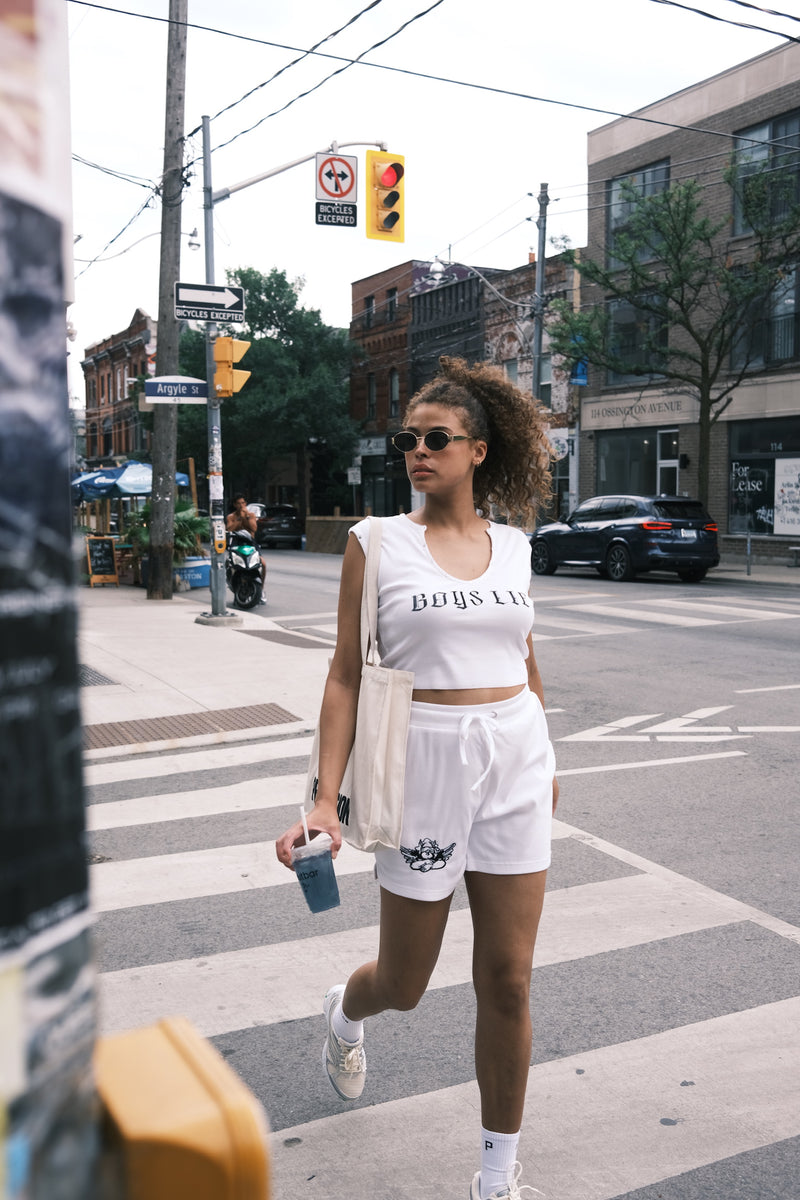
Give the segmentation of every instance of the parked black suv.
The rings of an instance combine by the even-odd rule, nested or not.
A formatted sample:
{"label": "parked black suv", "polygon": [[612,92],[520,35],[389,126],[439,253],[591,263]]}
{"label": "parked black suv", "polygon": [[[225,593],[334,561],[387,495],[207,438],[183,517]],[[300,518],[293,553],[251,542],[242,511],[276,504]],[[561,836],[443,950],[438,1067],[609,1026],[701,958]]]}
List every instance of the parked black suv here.
{"label": "parked black suv", "polygon": [[304,530],[304,524],[296,508],[288,504],[264,504],[257,501],[247,506],[249,511],[255,513],[257,521],[256,543],[262,547],[288,546],[301,549]]}
{"label": "parked black suv", "polygon": [[696,582],[704,578],[708,570],[719,563],[717,525],[698,501],[679,496],[615,496],[594,497],[581,503],[565,521],[549,524],[537,529],[531,539],[532,570],[539,575],[552,574],[562,565],[593,565],[603,576],[615,581],[632,580],[637,573],[655,570],[675,571],[684,582]]}

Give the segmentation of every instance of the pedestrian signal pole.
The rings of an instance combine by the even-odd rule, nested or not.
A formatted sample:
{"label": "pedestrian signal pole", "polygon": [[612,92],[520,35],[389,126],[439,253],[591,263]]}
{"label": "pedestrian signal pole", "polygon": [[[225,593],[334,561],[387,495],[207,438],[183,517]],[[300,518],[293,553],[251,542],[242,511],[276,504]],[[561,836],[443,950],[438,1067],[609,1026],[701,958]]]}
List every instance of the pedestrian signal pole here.
{"label": "pedestrian signal pole", "polygon": [[[208,383],[208,477],[210,517],[212,529],[210,583],[212,610],[196,618],[199,624],[239,624],[240,616],[226,611],[225,603],[226,591],[225,566],[226,536],[224,506],[220,400],[237,392],[249,377],[250,372],[233,369],[249,348],[250,343],[226,337],[219,338],[216,322],[208,321],[206,338],[206,375]],[[205,269],[207,285],[215,285],[213,215],[214,205],[240,190],[316,158],[318,151],[266,171],[231,186],[214,191],[212,187],[210,132],[210,117],[202,116]],[[387,167],[394,170],[384,177],[392,185],[383,189],[383,238],[395,241],[403,241],[403,192],[401,182],[404,172],[402,157],[387,155],[382,142],[360,141],[340,143],[333,141],[330,146],[330,154],[337,154],[341,146],[380,146]]]}

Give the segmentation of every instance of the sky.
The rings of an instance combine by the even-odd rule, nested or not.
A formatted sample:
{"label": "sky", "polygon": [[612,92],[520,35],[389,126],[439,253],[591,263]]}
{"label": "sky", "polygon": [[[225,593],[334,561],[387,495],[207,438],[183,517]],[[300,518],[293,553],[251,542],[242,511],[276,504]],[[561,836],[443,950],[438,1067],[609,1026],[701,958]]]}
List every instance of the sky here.
{"label": "sky", "polygon": [[[782,18],[736,0],[685,0],[724,22],[661,0],[349,0],[188,0],[188,30],[185,121],[190,179],[183,198],[180,282],[205,282],[204,250],[190,248],[189,241],[203,242],[201,117],[211,119],[213,188],[224,188],[338,144],[359,162],[357,228],[316,226],[316,169],[314,159],[237,193],[214,207],[216,283],[238,267],[278,268],[303,283],[299,302],[331,325],[346,326],[351,318],[351,282],[415,258],[446,260],[506,269],[523,264],[538,243],[536,194],[548,182],[547,240],[567,236],[576,247],[586,239],[586,132],[785,43],[782,33],[800,37],[800,2],[781,0]],[[103,6],[64,0],[68,10],[73,177],[74,301],[67,315],[77,334],[70,348],[70,390],[74,401],[84,397],[80,361],[86,347],[126,328],[137,306],[157,318],[160,208],[152,193],[163,167],[168,0],[103,0]],[[345,147],[345,142],[386,143],[388,150],[405,156],[405,242],[384,244],[366,238],[363,217],[365,145]],[[733,26],[736,21],[763,27],[771,32]]]}

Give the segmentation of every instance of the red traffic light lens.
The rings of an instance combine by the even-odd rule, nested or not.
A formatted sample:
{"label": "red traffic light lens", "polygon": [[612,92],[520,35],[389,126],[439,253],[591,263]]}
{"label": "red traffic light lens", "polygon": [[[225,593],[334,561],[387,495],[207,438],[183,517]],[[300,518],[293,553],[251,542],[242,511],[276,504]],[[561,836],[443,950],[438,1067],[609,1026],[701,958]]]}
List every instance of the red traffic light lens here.
{"label": "red traffic light lens", "polygon": [[388,165],[382,170],[379,177],[380,186],[391,188],[395,187],[404,174],[404,169],[402,165],[396,162]]}

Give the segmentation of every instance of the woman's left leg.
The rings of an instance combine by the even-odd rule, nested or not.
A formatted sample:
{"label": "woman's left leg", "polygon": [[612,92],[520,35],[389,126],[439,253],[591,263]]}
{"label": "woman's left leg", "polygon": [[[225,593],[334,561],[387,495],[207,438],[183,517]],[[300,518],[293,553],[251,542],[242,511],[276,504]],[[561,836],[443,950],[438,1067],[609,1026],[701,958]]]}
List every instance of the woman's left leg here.
{"label": "woman's left leg", "polygon": [[545,870],[531,874],[517,875],[496,875],[469,871],[465,876],[474,929],[473,978],[477,1000],[477,1018],[475,1044],[476,1072],[481,1098],[483,1126],[496,1131],[512,1133],[520,1130],[531,1054],[530,985],[534,947],[544,896],[546,874]]}

